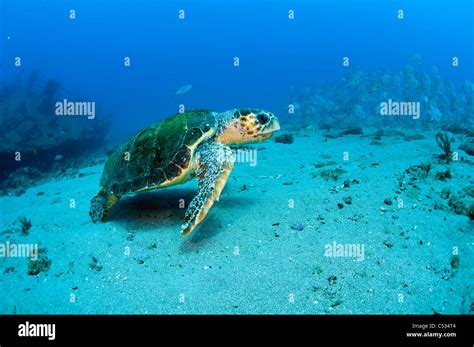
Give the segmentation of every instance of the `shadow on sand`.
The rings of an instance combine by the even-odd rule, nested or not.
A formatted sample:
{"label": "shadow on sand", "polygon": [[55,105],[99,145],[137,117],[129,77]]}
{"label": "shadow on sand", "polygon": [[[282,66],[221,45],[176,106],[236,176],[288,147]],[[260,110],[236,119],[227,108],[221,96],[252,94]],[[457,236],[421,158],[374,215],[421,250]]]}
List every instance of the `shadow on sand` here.
{"label": "shadow on sand", "polygon": [[[111,213],[109,220],[117,223],[134,232],[143,232],[161,230],[172,228],[176,229],[176,233],[179,234],[187,206],[196,194],[196,190],[187,188],[183,189],[172,189],[154,191],[123,197]],[[177,241],[182,241],[181,249],[182,253],[198,251],[223,229],[222,219],[218,216],[236,210],[245,203],[247,206],[250,201],[244,201],[239,197],[234,194],[231,196],[223,195],[218,203],[216,202],[203,222],[188,236]],[[183,201],[186,208],[179,208]]]}

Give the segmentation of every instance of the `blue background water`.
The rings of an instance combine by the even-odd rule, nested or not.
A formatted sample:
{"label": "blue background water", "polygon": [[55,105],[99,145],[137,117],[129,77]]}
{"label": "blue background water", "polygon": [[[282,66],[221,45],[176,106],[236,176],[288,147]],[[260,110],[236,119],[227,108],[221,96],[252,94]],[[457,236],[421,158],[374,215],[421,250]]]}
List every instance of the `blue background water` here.
{"label": "blue background water", "polygon": [[[12,138],[24,153],[21,162],[13,162],[11,154],[0,150],[0,172],[10,165],[0,181],[0,240],[34,243],[46,248],[52,265],[48,272],[29,277],[25,259],[4,259],[0,273],[0,313],[228,313],[463,314],[472,313],[472,222],[461,207],[471,208],[472,161],[460,143],[472,143],[466,133],[447,132],[462,160],[446,166],[435,140],[435,129],[421,128],[422,122],[406,118],[405,129],[381,133],[364,129],[364,136],[333,137],[339,130],[296,131],[292,145],[269,141],[259,146],[257,167],[238,162],[220,200],[200,229],[184,240],[178,236],[184,213],[180,201],[190,202],[195,194],[195,183],[123,198],[107,224],[93,224],[89,216],[90,201],[99,189],[105,150],[76,161],[70,147],[85,144],[81,137],[67,149],[61,136],[53,137],[51,151],[22,148],[31,133],[44,131],[53,117],[16,135],[23,116],[12,107],[10,114],[20,121],[0,123],[5,146]],[[31,72],[38,71],[43,79],[56,78],[74,101],[96,101],[99,109],[113,112],[112,137],[128,136],[149,124],[178,111],[178,105],[219,110],[247,106],[265,108],[283,118],[293,90],[340,80],[350,69],[342,66],[342,57],[349,56],[352,64],[370,72],[382,68],[399,71],[418,53],[424,61],[417,68],[428,72],[437,65],[440,75],[457,83],[474,79],[474,0],[428,0],[198,1],[148,1],[0,0],[0,87],[19,78],[24,83]],[[323,256],[325,245],[332,243],[363,244],[368,254],[364,262]],[[472,125],[472,93],[467,92],[455,99]],[[337,90],[338,99],[328,92],[315,109],[328,101],[344,102],[351,91],[344,87]],[[32,219],[30,235],[20,235],[20,216]],[[340,178],[324,180],[323,171],[344,171]],[[194,86],[188,93],[176,96],[175,92],[186,83]],[[459,269],[452,266],[453,248],[459,249]],[[429,163],[430,173],[419,179],[420,168]],[[311,111],[310,121],[331,115]],[[32,112],[33,120],[47,118],[48,113]],[[397,20],[397,9],[404,9],[405,20]],[[452,67],[452,56],[459,56],[460,67]],[[17,55],[23,59],[21,69],[13,65]],[[381,96],[374,91],[369,100],[379,103]],[[186,305],[177,302],[180,293],[186,293]],[[124,247],[132,246],[132,257],[124,256]],[[178,10],[185,9],[186,20],[178,20]],[[72,291],[78,295],[77,304],[69,302]],[[295,20],[288,20],[288,10],[295,9]],[[76,20],[69,20],[69,10],[76,10]],[[289,293],[295,294],[295,303],[287,303]],[[235,56],[240,57],[240,67],[232,66]],[[350,153],[350,160],[344,160],[340,153]],[[132,67],[122,64],[129,55]],[[429,96],[441,104],[439,94]],[[37,108],[37,97],[29,106]],[[235,245],[242,251],[236,257]]]}
{"label": "blue background water", "polygon": [[[19,72],[13,64],[14,57],[21,56],[24,72],[37,70],[45,77],[58,79],[64,87],[87,100],[95,101],[114,114],[114,133],[130,133],[168,115],[176,113],[181,102],[188,108],[207,108],[218,110],[247,106],[258,107],[280,112],[287,107],[290,87],[300,88],[339,79],[347,69],[342,66],[342,57],[349,56],[351,63],[369,71],[379,68],[398,69],[409,63],[412,55],[417,52],[423,59],[422,68],[429,71],[434,64],[439,68],[440,74],[456,82],[474,78],[474,26],[473,22],[474,2],[470,0],[436,1],[431,0],[407,1],[211,1],[76,1],[0,0],[1,71],[7,78]],[[193,84],[192,91],[176,97],[175,92],[184,84]],[[450,63],[453,56],[460,57],[460,66],[454,69]],[[397,9],[404,9],[405,20],[397,20]],[[69,20],[69,9],[76,10],[76,20]],[[178,20],[179,9],[185,9],[185,20]],[[124,67],[123,58],[131,57],[131,67]],[[240,67],[233,67],[233,57],[240,57]],[[288,20],[289,9],[295,10],[295,20]]]}

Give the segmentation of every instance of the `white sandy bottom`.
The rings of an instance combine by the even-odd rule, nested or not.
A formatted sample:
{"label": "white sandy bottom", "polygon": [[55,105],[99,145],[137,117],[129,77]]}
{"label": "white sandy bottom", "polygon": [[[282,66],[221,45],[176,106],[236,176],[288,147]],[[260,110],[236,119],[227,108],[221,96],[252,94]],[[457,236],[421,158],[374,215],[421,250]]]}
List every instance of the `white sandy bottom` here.
{"label": "white sandy bottom", "polygon": [[[10,228],[18,216],[26,215],[33,223],[29,236],[3,234],[0,240],[21,243],[38,243],[47,249],[52,265],[48,272],[33,276],[27,275],[27,260],[23,258],[0,258],[0,313],[31,313],[283,313],[332,314],[401,313],[467,313],[473,298],[469,296],[469,278],[473,279],[473,225],[467,217],[432,209],[434,198],[444,186],[464,187],[472,182],[470,164],[455,163],[454,178],[448,182],[431,180],[425,184],[432,190],[432,197],[421,196],[416,200],[394,192],[398,187],[394,172],[402,172],[409,166],[432,160],[432,155],[439,152],[431,133],[426,140],[408,142],[393,138],[383,138],[384,146],[369,146],[370,139],[351,136],[325,141],[320,133],[296,136],[294,144],[288,145],[269,142],[259,145],[257,166],[238,162],[221,196],[202,226],[187,238],[181,238],[179,232],[185,210],[178,207],[182,198],[188,204],[195,193],[195,182],[163,190],[123,198],[107,223],[94,225],[88,217],[89,201],[98,189],[101,167],[85,168],[83,177],[52,182],[29,189],[22,197],[0,197],[2,230]],[[364,246],[364,259],[325,256],[325,245],[334,243]],[[313,164],[330,160],[348,171],[335,183],[311,175],[327,168],[316,169]],[[384,205],[384,198],[397,196],[404,198],[404,208]],[[450,263],[455,246],[459,251],[460,266],[453,276]],[[347,195],[354,201],[341,209],[336,205]],[[356,179],[361,182],[342,189],[344,179]],[[97,259],[101,271],[91,270],[92,257]],[[291,229],[294,224],[302,224],[304,230]],[[342,160],[344,151],[349,152],[349,161]],[[331,159],[322,159],[320,154],[331,154]],[[14,266],[14,271],[6,273],[2,270]],[[76,208],[70,208],[70,199],[74,199]]]}

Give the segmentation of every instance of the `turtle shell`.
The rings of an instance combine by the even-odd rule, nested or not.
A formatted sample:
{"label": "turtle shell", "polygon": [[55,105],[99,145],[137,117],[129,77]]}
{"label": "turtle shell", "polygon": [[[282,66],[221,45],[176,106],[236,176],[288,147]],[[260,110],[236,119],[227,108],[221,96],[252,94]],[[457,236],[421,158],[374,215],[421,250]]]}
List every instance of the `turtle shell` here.
{"label": "turtle shell", "polygon": [[110,156],[105,164],[101,180],[101,186],[116,195],[121,195],[129,193],[158,188],[180,183],[186,180],[189,176],[192,160],[197,146],[211,137],[215,132],[217,127],[216,120],[211,111],[205,110],[192,110],[183,113],[179,113],[153,125],[143,130],[134,136],[117,151]]}

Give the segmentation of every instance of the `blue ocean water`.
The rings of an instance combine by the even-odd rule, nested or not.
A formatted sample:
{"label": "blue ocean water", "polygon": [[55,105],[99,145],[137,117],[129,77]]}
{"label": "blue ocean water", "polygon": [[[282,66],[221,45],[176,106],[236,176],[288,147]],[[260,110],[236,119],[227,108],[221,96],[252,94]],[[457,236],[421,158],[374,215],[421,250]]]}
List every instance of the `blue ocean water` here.
{"label": "blue ocean water", "polygon": [[[117,1],[0,0],[0,298],[0,313],[149,313],[470,314],[474,313],[472,244],[474,211],[474,2],[470,0],[321,0],[305,1],[233,0]],[[154,184],[146,175],[153,169],[171,177],[187,161],[186,155],[160,156],[176,138],[170,126],[159,141],[142,141],[136,150],[143,157],[130,166],[104,165],[107,159],[128,155],[127,139],[168,116],[180,117],[183,110],[209,109],[219,113],[211,117],[206,112],[199,130],[207,134],[213,117],[227,123],[237,113],[247,136],[269,127],[276,133],[251,147],[244,141],[230,143],[234,154],[243,154],[232,170],[221,163],[215,145],[215,138],[199,148],[204,163],[190,177],[203,180],[203,172],[230,172],[230,179],[200,227],[185,239],[178,235],[191,200],[203,189],[195,181],[149,193]],[[5,254],[6,245],[40,245],[40,262]],[[68,102],[94,103],[95,115],[60,115],[56,106]],[[93,223],[89,214],[97,193],[100,208],[117,202],[106,223]],[[206,179],[207,188],[221,187],[228,176]],[[155,165],[162,157],[171,161],[170,167]],[[187,138],[201,139],[186,131]]]}
{"label": "blue ocean water", "polygon": [[[424,70],[437,65],[441,75],[457,83],[474,78],[473,25],[473,3],[469,0],[441,1],[394,1],[376,2],[368,0],[346,2],[338,1],[152,1],[119,1],[98,3],[89,1],[17,1],[1,0],[2,70],[6,77],[14,77],[19,72],[13,63],[14,56],[21,56],[24,73],[36,70],[48,78],[58,79],[64,87],[108,107],[114,116],[114,131],[134,131],[175,112],[182,102],[189,108],[207,108],[221,111],[236,107],[260,107],[283,113],[289,102],[289,89],[318,85],[328,81],[339,81],[348,68],[342,65],[342,57],[349,57],[351,65],[370,71],[381,68],[402,69],[415,53],[422,57]],[[191,92],[179,98],[174,97],[175,90],[186,84],[194,85]],[[458,56],[461,62],[455,70],[450,64],[453,56]],[[131,67],[124,68],[124,57],[131,57]],[[404,20],[397,19],[398,9],[404,10]],[[179,20],[179,10],[185,10],[185,20]],[[240,67],[234,67],[234,57],[240,58]],[[74,21],[69,18],[71,8],[76,14]],[[294,20],[288,19],[290,10],[294,11]]]}

